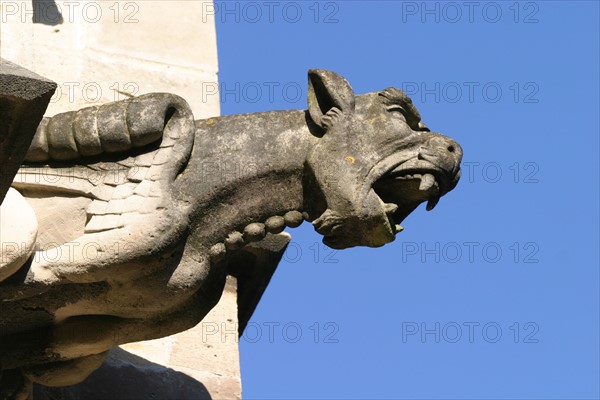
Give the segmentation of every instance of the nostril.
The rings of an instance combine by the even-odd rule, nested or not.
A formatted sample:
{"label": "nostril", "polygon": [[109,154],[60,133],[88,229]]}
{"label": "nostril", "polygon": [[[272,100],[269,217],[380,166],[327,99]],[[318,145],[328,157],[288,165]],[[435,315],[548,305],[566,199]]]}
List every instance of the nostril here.
{"label": "nostril", "polygon": [[447,150],[452,153],[455,151],[455,147],[453,145],[449,145],[451,146],[448,146]]}

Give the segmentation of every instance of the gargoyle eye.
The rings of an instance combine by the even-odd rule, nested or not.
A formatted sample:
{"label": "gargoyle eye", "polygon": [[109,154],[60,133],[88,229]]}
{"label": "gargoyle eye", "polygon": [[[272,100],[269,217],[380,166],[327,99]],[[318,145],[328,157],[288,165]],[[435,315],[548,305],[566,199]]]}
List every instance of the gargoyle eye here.
{"label": "gargoyle eye", "polygon": [[395,115],[400,115],[405,123],[407,121],[406,116],[406,110],[405,110],[401,107],[397,105],[395,105],[387,108],[387,111]]}
{"label": "gargoyle eye", "polygon": [[407,110],[403,107],[399,105],[394,104],[387,107],[386,109],[393,114],[401,116],[403,121],[408,124],[411,129],[415,131],[421,131],[430,132],[429,128],[424,124],[420,120],[420,116],[414,114]]}

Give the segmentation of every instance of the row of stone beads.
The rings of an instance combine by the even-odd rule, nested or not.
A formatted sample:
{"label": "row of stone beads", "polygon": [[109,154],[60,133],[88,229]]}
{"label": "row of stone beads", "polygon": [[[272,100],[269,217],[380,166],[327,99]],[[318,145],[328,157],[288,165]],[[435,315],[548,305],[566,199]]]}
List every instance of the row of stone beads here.
{"label": "row of stone beads", "polygon": [[264,223],[256,222],[248,224],[242,232],[236,231],[231,232],[225,240],[212,246],[209,251],[211,259],[216,262],[220,261],[228,251],[233,251],[238,249],[249,243],[260,241],[269,233],[276,234],[282,232],[286,226],[291,228],[295,228],[302,224],[304,218],[301,212],[295,210],[287,212],[284,216],[273,216],[267,219]]}

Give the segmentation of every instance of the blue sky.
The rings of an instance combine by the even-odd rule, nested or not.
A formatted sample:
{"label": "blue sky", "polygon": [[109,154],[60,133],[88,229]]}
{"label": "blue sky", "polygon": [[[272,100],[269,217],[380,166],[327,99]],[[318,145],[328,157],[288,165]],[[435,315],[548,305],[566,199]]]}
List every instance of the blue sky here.
{"label": "blue sky", "polygon": [[223,115],[279,109],[306,109],[306,73],[309,68],[332,69],[348,79],[357,94],[394,86],[407,90],[430,128],[455,138],[464,149],[462,182],[429,214],[422,205],[402,224],[406,228],[393,243],[378,249],[358,248],[335,252],[325,247],[308,222],[290,232],[294,239],[254,314],[247,335],[240,340],[244,397],[250,399],[346,398],[457,399],[596,399],[599,394],[599,6],[594,1],[480,2],[333,1],[327,2],[215,2]]}

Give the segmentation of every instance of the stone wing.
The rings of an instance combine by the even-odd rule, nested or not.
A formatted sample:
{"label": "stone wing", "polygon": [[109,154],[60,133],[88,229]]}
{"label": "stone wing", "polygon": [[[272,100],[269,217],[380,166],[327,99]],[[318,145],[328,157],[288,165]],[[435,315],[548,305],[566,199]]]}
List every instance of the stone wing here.
{"label": "stone wing", "polygon": [[46,198],[45,208],[62,208],[59,202],[64,201],[63,215],[71,210],[66,206],[73,197],[88,199],[78,205],[85,208],[85,225],[82,233],[86,234],[113,230],[137,223],[159,210],[172,205],[171,188],[175,178],[190,156],[194,135],[194,123],[192,114],[184,100],[174,95],[162,94],[151,94],[137,98],[62,114],[44,120],[37,132],[27,158],[38,162],[22,166],[11,185],[21,192],[34,203],[41,198]]}
{"label": "stone wing", "polygon": [[21,166],[12,186],[26,194],[38,191],[54,195],[47,201],[60,201],[61,195],[86,197],[90,200],[85,209],[86,213],[85,233],[99,232],[123,227],[141,217],[167,205],[170,183],[168,169],[164,166],[173,155],[172,147],[161,147],[136,156],[130,156],[118,161],[108,162],[97,162],[86,165],[56,166],[51,164],[42,166]]}

